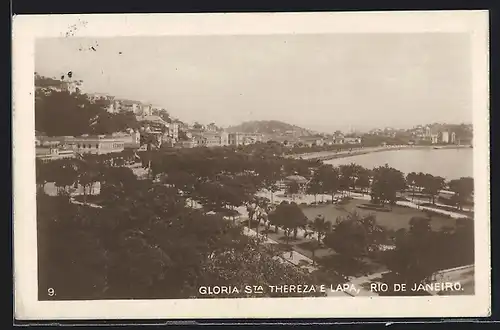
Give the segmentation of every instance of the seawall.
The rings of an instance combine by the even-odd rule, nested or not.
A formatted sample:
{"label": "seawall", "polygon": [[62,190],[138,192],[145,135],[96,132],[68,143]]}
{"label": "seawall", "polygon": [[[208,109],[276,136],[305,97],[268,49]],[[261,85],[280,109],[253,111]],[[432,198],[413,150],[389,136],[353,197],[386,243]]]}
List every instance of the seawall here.
{"label": "seawall", "polygon": [[408,149],[457,149],[470,148],[470,145],[455,145],[433,146],[418,146],[403,145],[399,146],[371,147],[360,148],[347,151],[326,151],[307,153],[293,155],[289,156],[296,159],[319,160],[324,161],[333,159],[349,157],[371,153],[378,152],[397,150]]}

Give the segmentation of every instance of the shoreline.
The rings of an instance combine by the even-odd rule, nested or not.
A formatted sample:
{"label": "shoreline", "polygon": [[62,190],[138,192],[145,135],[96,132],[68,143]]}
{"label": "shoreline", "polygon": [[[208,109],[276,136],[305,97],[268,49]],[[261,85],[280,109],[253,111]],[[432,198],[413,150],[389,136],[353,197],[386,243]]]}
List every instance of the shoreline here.
{"label": "shoreline", "polygon": [[371,153],[389,151],[399,150],[418,149],[461,149],[472,148],[468,145],[444,145],[440,146],[394,146],[376,147],[360,148],[355,150],[349,151],[342,151],[338,152],[332,151],[323,151],[307,153],[291,155],[289,157],[296,159],[315,160],[319,160],[323,161],[328,160],[351,157]]}

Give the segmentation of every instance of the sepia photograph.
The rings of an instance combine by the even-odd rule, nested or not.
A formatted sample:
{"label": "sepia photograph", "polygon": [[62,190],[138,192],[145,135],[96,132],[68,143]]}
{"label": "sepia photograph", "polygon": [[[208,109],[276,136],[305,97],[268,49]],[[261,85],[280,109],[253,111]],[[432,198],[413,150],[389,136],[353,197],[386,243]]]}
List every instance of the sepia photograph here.
{"label": "sepia photograph", "polygon": [[[105,318],[106,309],[123,318],[152,317],[141,313],[149,304],[184,304],[182,312],[163,311],[158,317],[282,317],[290,306],[310,306],[288,316],[396,316],[401,305],[435,301],[432,312],[402,312],[409,316],[470,316],[464,306],[454,311],[442,302],[473,302],[475,317],[489,312],[489,246],[487,12],[458,12],[442,16],[437,13],[411,13],[305,14],[290,15],[228,14],[232,20],[215,15],[203,25],[203,15],[189,17],[180,25],[182,15],[115,15],[51,16],[17,20],[21,37],[28,29],[33,37],[17,48],[19,57],[14,53],[14,133],[15,203],[15,239],[17,308],[27,310],[28,300],[43,307],[51,317],[78,317],[88,304],[99,304],[88,317]],[[271,23],[267,32],[247,27],[244,20],[257,19]],[[329,22],[338,29],[305,28],[316,21]],[[376,28],[353,29],[362,19]],[[68,306],[69,315],[58,315],[56,306]],[[184,33],[164,32],[170,27],[184,28]],[[39,309],[26,317],[44,317]],[[340,311],[340,305],[351,306],[350,313]],[[132,314],[134,301],[143,305]],[[390,304],[392,310],[384,312],[381,304]]]}

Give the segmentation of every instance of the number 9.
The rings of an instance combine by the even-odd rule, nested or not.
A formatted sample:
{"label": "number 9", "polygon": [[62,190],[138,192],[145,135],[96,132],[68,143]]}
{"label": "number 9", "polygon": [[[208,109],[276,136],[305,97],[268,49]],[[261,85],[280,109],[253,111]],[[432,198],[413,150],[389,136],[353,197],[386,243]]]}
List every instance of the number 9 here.
{"label": "number 9", "polygon": [[52,297],[53,296],[55,295],[55,290],[53,288],[49,288],[48,291],[48,295]]}

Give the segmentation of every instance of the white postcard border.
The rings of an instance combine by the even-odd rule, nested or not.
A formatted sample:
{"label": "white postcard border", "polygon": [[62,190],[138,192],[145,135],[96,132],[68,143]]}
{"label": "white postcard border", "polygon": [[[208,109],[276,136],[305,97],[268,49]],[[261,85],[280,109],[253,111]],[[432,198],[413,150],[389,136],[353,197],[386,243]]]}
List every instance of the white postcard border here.
{"label": "white postcard border", "polygon": [[[15,318],[26,320],[73,319],[158,319],[229,318],[306,318],[347,317],[351,318],[382,317],[454,317],[489,316],[491,303],[490,273],[489,150],[489,80],[488,11],[436,11],[432,12],[383,12],[201,14],[51,15],[15,16],[13,22],[13,110],[14,240]],[[383,33],[456,32],[469,33],[472,41],[473,79],[475,214],[475,284],[476,295],[472,296],[319,298],[196,299],[96,301],[37,301],[37,269],[34,119],[34,88],[33,84],[35,39],[49,37],[105,37],[157,35],[287,34],[328,33]]]}

